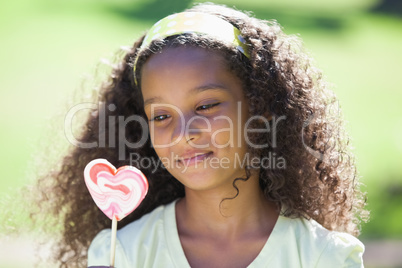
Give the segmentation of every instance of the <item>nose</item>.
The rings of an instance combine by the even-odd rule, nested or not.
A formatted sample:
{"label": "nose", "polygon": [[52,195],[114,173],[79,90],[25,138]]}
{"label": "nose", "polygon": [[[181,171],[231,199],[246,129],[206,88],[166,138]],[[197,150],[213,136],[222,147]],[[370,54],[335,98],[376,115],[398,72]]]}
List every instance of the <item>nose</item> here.
{"label": "nose", "polygon": [[172,141],[185,142],[191,142],[189,141],[195,142],[201,138],[203,132],[206,132],[211,129],[209,121],[204,117],[190,113],[191,114],[183,115],[181,119],[176,121],[175,127],[172,133]]}

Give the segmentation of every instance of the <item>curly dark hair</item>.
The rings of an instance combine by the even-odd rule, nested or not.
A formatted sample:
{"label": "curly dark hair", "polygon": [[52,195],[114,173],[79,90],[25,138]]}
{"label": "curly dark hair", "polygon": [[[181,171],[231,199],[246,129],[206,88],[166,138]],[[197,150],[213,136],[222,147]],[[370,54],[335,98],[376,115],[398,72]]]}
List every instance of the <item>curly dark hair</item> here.
{"label": "curly dark hair", "polygon": [[[89,113],[87,119],[83,124],[79,142],[97,142],[98,146],[91,148],[72,146],[58,167],[38,180],[38,187],[42,193],[39,204],[47,209],[47,213],[62,222],[61,230],[62,234],[55,251],[55,257],[62,267],[85,266],[87,249],[91,241],[100,230],[110,227],[110,221],[95,205],[85,186],[83,172],[87,163],[96,158],[104,158],[117,167],[129,164],[130,154],[135,153],[143,157],[158,159],[149,139],[139,149],[106,144],[100,145],[100,137],[105,141],[115,141],[122,138],[118,122],[109,118],[126,118],[134,114],[147,121],[143,108],[143,101],[140,88],[141,68],[148,58],[166,47],[193,46],[215,51],[222,55],[231,71],[243,81],[244,92],[249,103],[250,116],[260,115],[287,119],[276,126],[276,140],[265,133],[253,133],[252,144],[270,144],[265,148],[247,148],[252,156],[267,157],[273,153],[286,159],[286,168],[260,168],[260,186],[267,198],[283,208],[284,216],[312,218],[329,230],[343,231],[358,236],[361,222],[369,216],[365,208],[365,196],[360,190],[354,159],[337,105],[336,98],[323,80],[321,72],[313,66],[311,58],[303,49],[299,37],[285,35],[276,21],[263,21],[226,7],[210,4],[199,4],[188,10],[209,13],[224,19],[239,29],[249,45],[250,59],[237,50],[209,37],[195,34],[185,34],[151,42],[149,49],[139,50],[144,37],[139,38],[114,67],[111,74],[101,88],[98,96],[103,104]],[[149,181],[149,193],[139,207],[119,223],[120,228],[148,213],[160,205],[169,203],[185,195],[183,185],[163,168],[155,170],[142,168]],[[143,134],[138,120],[124,126],[125,139],[131,143],[139,142]],[[139,83],[134,82],[133,63],[137,57],[136,74]],[[256,119],[250,128],[262,128]],[[102,122],[105,128],[99,127]]]}

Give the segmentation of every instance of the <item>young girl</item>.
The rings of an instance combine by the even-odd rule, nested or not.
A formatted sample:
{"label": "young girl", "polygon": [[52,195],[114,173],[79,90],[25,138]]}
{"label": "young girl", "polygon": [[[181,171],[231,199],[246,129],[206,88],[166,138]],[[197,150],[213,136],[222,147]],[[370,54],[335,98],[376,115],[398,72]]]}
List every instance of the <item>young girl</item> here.
{"label": "young girl", "polygon": [[89,266],[109,265],[110,229],[110,221],[95,205],[84,184],[83,171],[86,164],[96,158],[105,158],[117,167],[130,164],[142,170],[149,180],[149,192],[141,205],[130,215],[120,222],[117,236],[116,267],[362,267],[363,245],[357,238],[360,220],[366,216],[364,197],[360,191],[353,158],[348,149],[348,140],[342,129],[339,114],[332,111],[336,100],[321,77],[321,73],[311,65],[311,60],[302,50],[298,39],[284,34],[275,22],[262,21],[226,7],[209,4],[200,4],[182,13],[171,15],[158,22],[139,39],[116,67],[100,93],[101,103],[89,116],[78,143],[63,160],[61,168],[39,181],[42,185],[49,180],[57,181],[51,190],[46,189],[45,198],[51,201],[53,214],[63,220],[63,233],[56,255],[62,266],[83,266],[87,260]]}

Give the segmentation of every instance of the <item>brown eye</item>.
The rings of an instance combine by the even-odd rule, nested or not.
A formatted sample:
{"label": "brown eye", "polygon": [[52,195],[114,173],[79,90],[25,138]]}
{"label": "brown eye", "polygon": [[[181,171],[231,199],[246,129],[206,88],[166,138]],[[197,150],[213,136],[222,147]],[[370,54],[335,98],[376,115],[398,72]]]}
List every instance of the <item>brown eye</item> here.
{"label": "brown eye", "polygon": [[170,118],[170,115],[159,115],[150,120],[153,121],[162,121],[168,118]]}
{"label": "brown eye", "polygon": [[219,105],[221,103],[214,103],[210,104],[207,104],[198,106],[196,109],[198,111],[207,111]]}

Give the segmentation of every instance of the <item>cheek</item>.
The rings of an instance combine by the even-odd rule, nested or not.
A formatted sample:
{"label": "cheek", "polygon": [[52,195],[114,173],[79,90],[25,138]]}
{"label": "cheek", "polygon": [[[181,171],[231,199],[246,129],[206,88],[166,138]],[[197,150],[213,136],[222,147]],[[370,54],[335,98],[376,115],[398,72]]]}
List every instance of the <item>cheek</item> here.
{"label": "cheek", "polygon": [[149,131],[152,144],[155,146],[155,145],[159,145],[168,144],[169,142],[168,140],[170,136],[168,135],[171,135],[170,130],[168,127],[156,127],[151,124],[149,127]]}
{"label": "cheek", "polygon": [[168,142],[165,139],[166,135],[160,135],[162,134],[161,131],[155,130],[150,130],[150,136],[151,142],[153,146],[155,151],[159,157],[163,156],[166,149],[166,148],[162,146]]}
{"label": "cheek", "polygon": [[233,109],[228,113],[224,116],[219,119],[212,121],[211,141],[220,147],[242,147],[244,144],[244,127],[247,120],[247,114],[242,111],[237,112],[237,109]]}
{"label": "cheek", "polygon": [[211,140],[212,144],[216,147],[224,147],[231,146],[233,143],[233,135],[235,130],[234,129],[234,124],[229,122],[230,119],[224,118],[226,119],[220,119],[213,122],[211,130]]}

